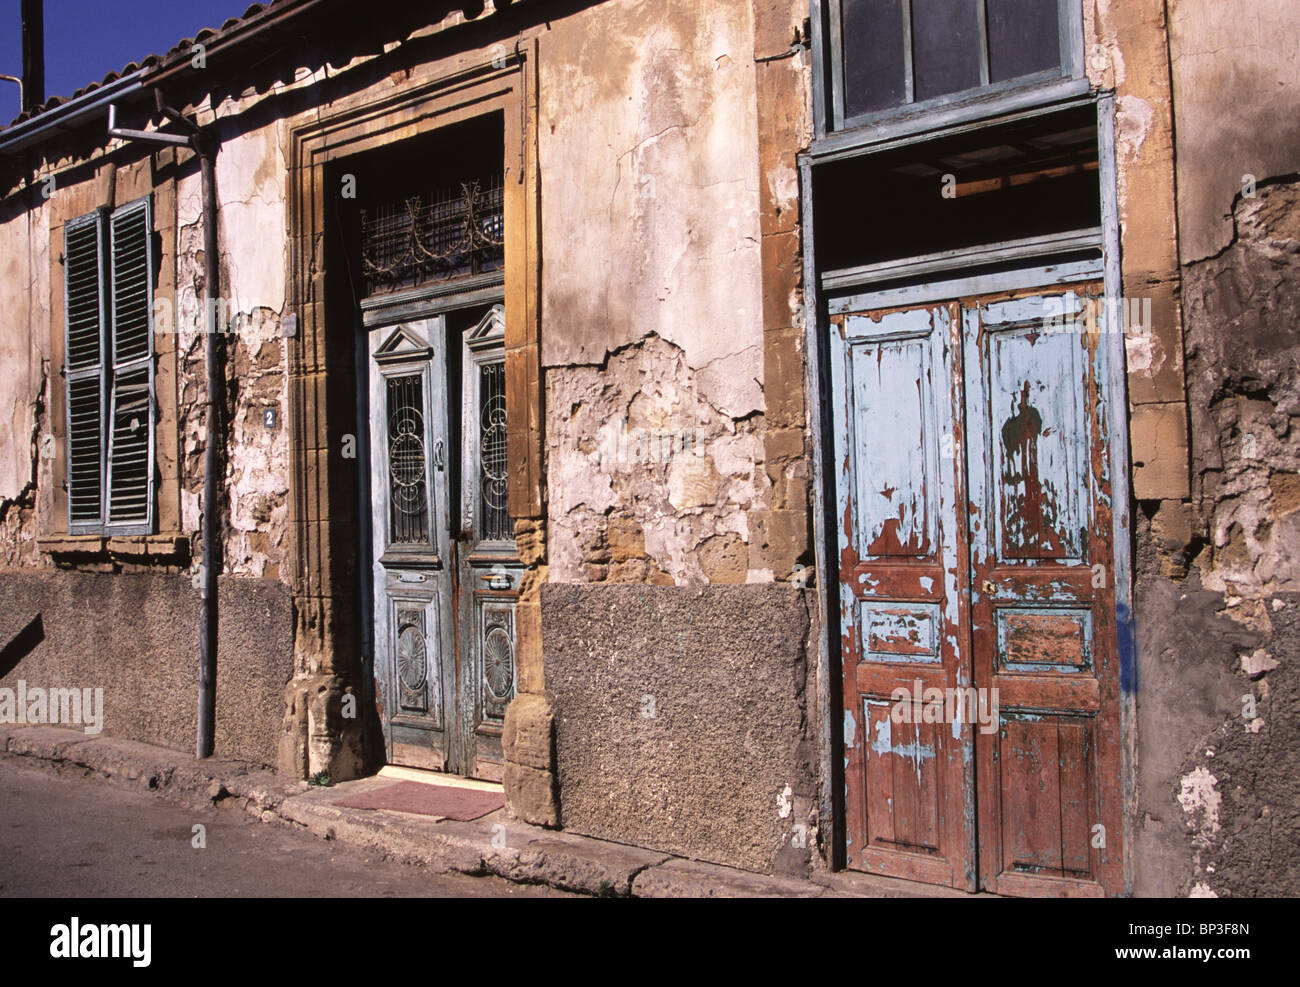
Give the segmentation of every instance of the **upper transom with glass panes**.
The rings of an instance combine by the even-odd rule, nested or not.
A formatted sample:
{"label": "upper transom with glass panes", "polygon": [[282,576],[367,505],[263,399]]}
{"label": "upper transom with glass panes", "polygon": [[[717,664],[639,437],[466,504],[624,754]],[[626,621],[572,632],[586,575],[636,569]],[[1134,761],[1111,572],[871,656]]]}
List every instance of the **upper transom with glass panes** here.
{"label": "upper transom with glass panes", "polygon": [[947,107],[1050,84],[1081,75],[1082,20],[1079,0],[820,0],[827,14],[823,34],[828,43],[822,62],[830,70],[824,78],[830,88],[830,128],[838,130]]}

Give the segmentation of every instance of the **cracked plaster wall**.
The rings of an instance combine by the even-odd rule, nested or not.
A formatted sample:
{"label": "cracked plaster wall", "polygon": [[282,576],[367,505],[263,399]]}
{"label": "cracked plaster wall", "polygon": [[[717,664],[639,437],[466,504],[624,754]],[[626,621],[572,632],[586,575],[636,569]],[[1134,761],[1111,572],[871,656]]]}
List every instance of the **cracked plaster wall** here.
{"label": "cracked plaster wall", "polygon": [[762,467],[763,447],[756,416],[735,420],[710,403],[680,348],[656,336],[617,350],[603,366],[549,373],[547,459],[551,477],[549,579],[559,582],[739,583],[771,579],[750,569],[748,512],[756,508],[771,488]]}
{"label": "cracked plaster wall", "polygon": [[36,547],[38,493],[49,481],[52,466],[48,456],[42,457],[41,429],[48,426],[50,340],[39,328],[49,324],[49,202],[33,195],[26,198],[35,206],[26,214],[19,212],[0,224],[0,310],[10,331],[0,333],[0,474],[0,568],[49,566]]}
{"label": "cracked plaster wall", "polygon": [[[609,351],[653,333],[681,348],[709,400],[733,418],[762,409],[762,335],[759,251],[757,117],[749,0],[663,5],[614,0],[588,15],[557,22],[541,40],[539,149],[546,262],[543,292],[543,365],[601,364]],[[590,43],[597,30],[603,43]]]}
{"label": "cracked plaster wall", "polygon": [[[285,169],[280,155],[277,129],[273,124],[226,141],[217,158],[221,292],[227,303],[222,317],[227,321],[226,360],[228,441],[226,446],[225,491],[228,507],[224,554],[225,573],[279,579],[287,566],[289,455],[286,352],[280,315],[285,305]],[[206,396],[201,302],[204,274],[201,186],[197,173],[180,181],[177,191],[177,309],[181,316],[178,337],[178,422],[182,445],[182,515],[186,532],[198,531],[206,427],[203,409]],[[277,411],[277,427],[266,428],[262,417],[267,408]]]}
{"label": "cracked plaster wall", "polygon": [[[752,8],[749,0],[663,5],[614,0],[592,14],[557,22],[542,39],[540,155],[545,263],[542,354],[546,383],[550,580],[677,583],[769,581],[772,575],[750,566],[750,512],[770,503],[771,485],[763,470],[764,367],[758,134]],[[602,44],[590,44],[596,13]]]}

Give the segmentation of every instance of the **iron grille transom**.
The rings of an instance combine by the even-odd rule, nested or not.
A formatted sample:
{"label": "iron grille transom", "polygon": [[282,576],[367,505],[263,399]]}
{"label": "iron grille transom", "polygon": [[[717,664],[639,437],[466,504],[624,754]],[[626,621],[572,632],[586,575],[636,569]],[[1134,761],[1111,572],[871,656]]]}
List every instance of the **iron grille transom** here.
{"label": "iron grille transom", "polygon": [[500,270],[504,264],[503,179],[498,175],[417,193],[400,200],[382,202],[360,211],[362,259],[367,294]]}

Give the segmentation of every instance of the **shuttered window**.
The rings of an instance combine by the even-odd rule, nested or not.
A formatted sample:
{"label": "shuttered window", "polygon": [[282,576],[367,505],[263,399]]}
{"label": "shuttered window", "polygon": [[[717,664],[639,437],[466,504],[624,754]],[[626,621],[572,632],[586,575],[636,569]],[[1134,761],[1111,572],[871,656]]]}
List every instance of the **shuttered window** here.
{"label": "shuttered window", "polygon": [[65,229],[68,427],[68,493],[70,533],[151,534],[154,517],[154,443],[155,397],[152,324],[152,220],[150,202],[146,197],[109,213],[104,209],[68,223]]}
{"label": "shuttered window", "polygon": [[69,532],[78,533],[103,530],[103,441],[105,365],[103,341],[106,313],[104,296],[103,213],[99,211],[66,224],[64,253],[65,275],[67,423]]}

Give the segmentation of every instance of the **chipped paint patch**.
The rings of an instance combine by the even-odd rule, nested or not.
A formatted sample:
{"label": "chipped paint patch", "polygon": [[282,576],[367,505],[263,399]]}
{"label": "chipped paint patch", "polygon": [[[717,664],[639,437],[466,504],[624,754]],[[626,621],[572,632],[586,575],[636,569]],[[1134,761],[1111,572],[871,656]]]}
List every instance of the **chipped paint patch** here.
{"label": "chipped paint patch", "polygon": [[1181,779],[1178,801],[1188,818],[1187,822],[1194,834],[1193,845],[1207,846],[1220,829],[1219,819],[1222,803],[1222,794],[1216,790],[1217,779],[1203,766],[1199,766]]}
{"label": "chipped paint patch", "polygon": [[1280,667],[1281,663],[1275,659],[1263,649],[1257,649],[1249,655],[1240,655],[1242,671],[1249,677],[1255,678]]}
{"label": "chipped paint patch", "polygon": [[875,736],[871,746],[871,752],[882,756],[892,751],[892,731],[890,718],[886,716],[878,720],[875,725]]}
{"label": "chipped paint patch", "polygon": [[1122,211],[1128,201],[1127,179],[1129,170],[1141,153],[1143,146],[1155,123],[1155,112],[1148,100],[1132,95],[1123,95],[1116,102],[1116,152],[1121,164],[1118,174],[1118,196]]}
{"label": "chipped paint patch", "polygon": [[792,812],[793,804],[793,792],[790,785],[786,785],[782,792],[777,795],[777,808],[779,818],[784,819],[788,818]]}

